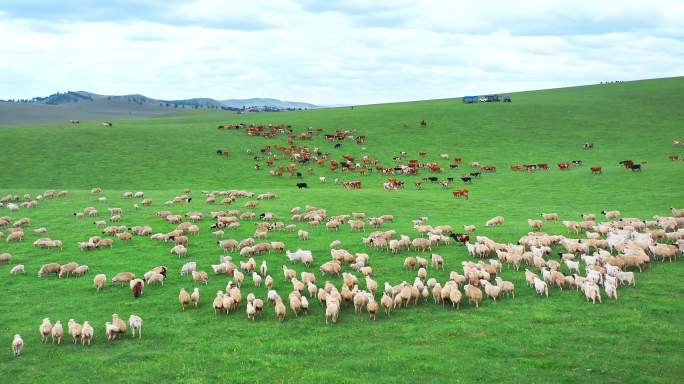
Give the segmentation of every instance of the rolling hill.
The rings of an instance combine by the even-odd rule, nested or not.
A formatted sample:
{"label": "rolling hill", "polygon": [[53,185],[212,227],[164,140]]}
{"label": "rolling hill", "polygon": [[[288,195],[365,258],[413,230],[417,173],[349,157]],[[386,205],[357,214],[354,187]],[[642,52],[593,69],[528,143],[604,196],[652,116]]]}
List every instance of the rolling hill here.
{"label": "rolling hill", "polygon": [[160,116],[171,113],[192,109],[219,109],[236,111],[246,109],[254,111],[260,110],[265,107],[276,110],[286,110],[318,108],[314,104],[267,99],[254,98],[250,99],[233,99],[220,101],[209,98],[198,98],[175,100],[163,100],[150,98],[141,94],[119,95],[102,95],[84,91],[69,91],[62,93],[57,93],[44,97],[37,97],[19,102],[0,101],[0,125],[37,124],[50,124],[67,122],[71,120],[96,121]]}
{"label": "rolling hill", "polygon": [[[473,236],[486,236],[500,243],[515,243],[530,231],[527,220],[540,218],[542,212],[557,212],[561,220],[580,220],[580,215],[618,209],[624,217],[647,219],[671,214],[670,207],[684,208],[684,148],[672,144],[682,138],[684,77],[510,94],[513,103],[464,104],[457,99],[241,115],[219,110],[197,110],[149,119],[117,120],[110,129],[94,123],[2,127],[0,159],[0,195],[36,196],[48,189],[69,190],[68,198],[44,199],[37,207],[13,212],[0,207],[0,216],[31,219],[24,242],[0,241],[0,251],[12,254],[12,263],[0,265],[0,288],[4,293],[0,318],[0,338],[7,347],[16,332],[27,342],[21,358],[12,358],[8,348],[0,358],[0,375],[15,381],[138,382],[407,382],[418,377],[429,382],[498,382],[675,383],[684,378],[684,261],[652,261],[643,273],[635,269],[636,287],[620,286],[618,301],[603,297],[603,303],[592,305],[576,290],[550,287],[548,298],[539,296],[526,284],[523,269],[540,270],[526,264],[518,271],[506,264],[499,276],[515,284],[515,297],[484,301],[477,309],[464,298],[459,310],[421,299],[417,305],[394,309],[388,318],[381,310],[375,321],[343,304],[338,323],[325,325],[325,308],[311,297],[308,314],[294,315],[288,305],[286,321],[279,322],[269,304],[257,321],[247,320],[244,303],[233,313],[214,315],[212,300],[234,278],[211,273],[223,253],[211,228],[211,211],[274,212],[281,221],[309,232],[310,240],[298,240],[297,232],[269,231],[265,241],[283,241],[289,250],[308,249],[315,255],[312,268],[288,262],[283,253],[273,252],[254,256],[257,265],[266,260],[276,289],[285,302],[293,286],[283,276],[281,266],[315,273],[319,288],[328,280],[340,288],[341,277],[320,275],[319,267],[330,258],[330,242],[338,238],[350,253],[368,253],[379,301],[385,284],[413,283],[417,272],[403,267],[404,258],[419,255],[429,259],[434,252],[446,258],[445,270],[427,267],[427,275],[443,284],[466,262],[477,262],[461,244],[435,245],[431,252],[401,251],[398,255],[365,246],[362,241],[373,229],[353,233],[347,223],[336,231],[292,219],[292,207],[325,207],[328,217],[362,211],[370,216],[394,215],[378,229],[419,237],[411,221],[423,216],[431,226],[450,225],[459,233],[467,223],[479,227]],[[317,148],[339,162],[345,154],[360,162],[367,155],[385,167],[395,166],[394,156],[441,164],[445,172],[404,175],[331,171],[328,163],[296,166],[303,178],[269,175],[292,160],[281,152],[273,167],[253,158],[264,146],[287,147],[284,134],[268,139],[216,126],[240,122],[259,124],[291,124],[296,135],[305,134],[310,126],[323,130],[308,140],[295,140],[294,145]],[[170,255],[171,244],[137,236],[129,241],[116,240],[112,248],[81,252],[76,244],[103,232],[92,221],[109,219],[107,207],[122,207],[121,226],[151,225],[153,231],[166,233],[177,227],[156,215],[164,209],[183,216],[190,211],[203,212],[199,235],[190,236],[187,259]],[[42,319],[90,321],[96,333],[92,346],[73,345],[67,336],[61,346],[41,343],[37,329]],[[128,287],[111,284],[113,274],[127,270],[139,276],[159,264],[170,269],[165,286],[146,286],[143,297],[134,300]],[[142,338],[106,341],[103,327],[113,314],[141,316],[145,322]],[[80,278],[36,277],[39,266],[52,262],[88,264],[90,273]],[[278,195],[274,200],[238,199],[230,205],[208,204],[206,192],[240,190]],[[196,261],[199,269],[210,273],[206,286],[178,273],[186,261]],[[180,288],[201,290],[199,307],[182,310],[177,300]],[[242,239],[255,236],[255,222],[245,219],[237,229],[226,229],[224,239]],[[324,136],[341,129],[366,136],[366,143],[325,141]],[[496,172],[485,172],[468,185],[458,178],[474,171],[471,161],[498,167]],[[42,236],[63,240],[63,251],[32,248],[30,244]],[[544,222],[543,231],[575,239],[586,234],[568,232],[560,222]],[[264,299],[268,289],[255,286],[248,273],[241,288],[243,301],[250,292]],[[549,171],[515,172],[510,165],[549,163]],[[134,208],[142,200],[122,198],[125,191],[143,191],[153,205]],[[381,185],[391,177],[407,183],[404,189],[386,192]],[[76,219],[74,214],[92,205],[101,211],[97,218]],[[106,289],[96,293],[91,280],[100,272],[109,278]],[[363,181],[361,190],[346,190],[333,179]],[[164,204],[191,188],[189,204]],[[618,162],[629,159],[643,165],[641,173],[625,169]],[[422,179],[430,176],[456,180],[448,188]],[[485,220],[497,215],[506,217],[502,226],[484,227]],[[580,159],[584,165],[560,171],[555,164]],[[28,273],[10,277],[9,268],[21,262]],[[469,188],[470,199],[454,199],[452,190]],[[342,270],[359,276],[359,289],[368,289],[362,276],[345,263]],[[559,262],[563,247],[555,245],[547,258]],[[234,263],[247,260],[236,252],[228,252]],[[457,155],[463,158],[458,169],[448,167]],[[591,166],[603,166],[603,174],[591,174]],[[32,233],[38,226],[49,229],[43,236]],[[594,142],[594,150],[581,149],[584,142]],[[104,188],[99,195],[89,193],[95,185]],[[218,149],[229,151],[229,157],[216,155]],[[244,207],[251,200],[258,202],[257,208]]]}

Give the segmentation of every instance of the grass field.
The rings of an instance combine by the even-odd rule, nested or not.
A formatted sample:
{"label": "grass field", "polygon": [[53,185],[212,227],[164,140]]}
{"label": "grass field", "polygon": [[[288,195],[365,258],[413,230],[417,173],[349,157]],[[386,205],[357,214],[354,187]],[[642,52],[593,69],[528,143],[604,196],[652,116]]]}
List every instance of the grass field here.
{"label": "grass field", "polygon": [[[513,104],[465,104],[453,99],[271,114],[186,113],[150,119],[117,121],[111,129],[95,123],[0,128],[0,193],[37,194],[49,189],[70,190],[69,198],[44,201],[36,209],[11,213],[1,208],[0,215],[31,218],[24,243],[0,242],[0,251],[13,254],[12,265],[0,265],[0,287],[4,293],[0,306],[0,376],[11,382],[184,382],[474,382],[679,382],[684,376],[684,263],[656,263],[647,271],[637,274],[637,287],[621,287],[619,300],[592,306],[579,292],[551,289],[549,299],[541,298],[525,285],[524,274],[505,267],[501,277],[516,283],[516,298],[484,303],[478,310],[466,304],[458,311],[423,303],[371,321],[366,314],[355,315],[352,307],[344,308],[336,325],[324,325],[324,309],[312,300],[309,316],[295,318],[288,309],[288,320],[279,324],[270,306],[256,323],[247,320],[243,307],[231,315],[215,316],[210,305],[216,291],[225,287],[228,278],[211,274],[198,309],[180,311],[177,298],[179,289],[198,286],[177,272],[184,262],[196,259],[200,270],[211,271],[220,254],[205,218],[200,236],[191,238],[188,260],[171,257],[169,245],[138,237],[128,243],[116,242],[113,249],[79,252],[76,242],[100,233],[89,219],[77,221],[72,214],[88,206],[124,208],[124,225],[150,225],[157,233],[175,228],[154,215],[165,201],[192,187],[193,203],[169,208],[175,213],[220,210],[205,203],[201,191],[232,189],[277,193],[277,200],[263,201],[255,212],[273,211],[288,223],[290,208],[307,204],[327,209],[329,215],[363,211],[369,215],[394,214],[395,221],[382,227],[417,237],[410,220],[428,215],[430,225],[478,225],[477,233],[501,242],[514,242],[529,231],[526,220],[545,212],[558,212],[562,219],[578,220],[580,214],[618,208],[626,218],[669,214],[669,207],[684,207],[684,162],[666,159],[672,153],[684,158],[684,148],[673,146],[672,140],[684,138],[683,121],[684,78],[665,79],[512,94]],[[299,144],[317,146],[339,160],[343,154],[369,155],[388,165],[400,150],[418,159],[417,151],[428,151],[425,161],[447,162],[438,158],[440,153],[463,156],[465,170],[447,170],[442,177],[462,175],[472,160],[497,166],[498,171],[473,182],[469,201],[451,197],[460,182],[446,190],[432,183],[417,191],[412,183],[429,174],[406,177],[406,190],[383,192],[381,184],[388,176],[333,173],[314,165],[315,174],[303,176],[310,189],[298,190],[292,177],[269,177],[267,170],[253,171],[254,161],[243,152],[269,144],[286,144],[282,136],[275,140],[247,136],[243,131],[218,131],[216,125],[239,121],[292,124],[298,133],[311,126],[329,131],[354,128],[368,139],[364,146],[347,142],[338,150],[320,136]],[[291,249],[312,249],[317,267],[329,258],[329,242],[338,238],[350,252],[368,252],[377,283],[412,281],[416,273],[402,268],[403,258],[416,252],[393,255],[364,248],[359,235],[345,226],[337,233],[299,223],[312,234],[309,241],[298,241],[295,233],[269,233],[269,241],[283,241]],[[91,283],[94,274],[131,271],[139,275],[162,263],[171,269],[165,286],[146,287],[144,297],[134,300],[128,288],[111,287],[97,294]],[[40,344],[38,327],[43,316],[54,320],[89,320],[97,330],[93,346]],[[143,340],[105,341],[104,328],[112,313],[140,315],[145,321]],[[39,266],[50,261],[88,264],[91,272],[83,278],[36,278]],[[446,271],[427,271],[442,282],[469,257],[464,247],[451,244],[434,250],[446,258]],[[280,271],[286,256],[276,253],[255,258],[267,261],[278,292],[285,298],[291,289]],[[63,252],[33,249],[34,227],[47,226],[49,237],[65,242]],[[121,193],[142,190],[155,204],[136,211]],[[319,184],[318,177],[363,180],[363,189],[349,192],[334,183]],[[510,164],[551,163],[549,172],[511,172]],[[26,345],[21,358],[12,358],[10,344],[14,333],[21,333]],[[617,162],[628,159],[646,163],[642,173],[622,169]],[[245,221],[240,229],[224,237],[240,239],[253,235],[253,225]],[[484,221],[500,213],[507,219],[503,227],[485,228]],[[584,166],[560,172],[555,163],[583,159]],[[266,288],[256,289],[248,277],[241,291],[265,297]],[[110,202],[101,205],[89,190],[98,184]],[[16,263],[26,264],[26,275],[9,276],[9,268]],[[568,234],[560,223],[550,223],[543,229],[549,233]],[[227,160],[214,154],[218,148],[230,148],[234,155]],[[604,166],[603,175],[592,175],[589,166]],[[582,150],[585,140],[595,143],[595,150]],[[241,198],[233,207],[246,211]],[[418,126],[421,119],[428,120],[428,128]],[[342,279],[330,278],[338,287]]]}

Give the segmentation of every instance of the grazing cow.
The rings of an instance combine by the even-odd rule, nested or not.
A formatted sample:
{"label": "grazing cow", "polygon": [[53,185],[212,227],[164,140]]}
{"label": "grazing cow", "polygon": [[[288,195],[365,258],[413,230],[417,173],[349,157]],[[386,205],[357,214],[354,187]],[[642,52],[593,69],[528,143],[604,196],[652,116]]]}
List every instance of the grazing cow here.
{"label": "grazing cow", "polygon": [[107,127],[112,127],[112,123],[110,122],[104,122],[103,121],[102,126]]}
{"label": "grazing cow", "polygon": [[560,170],[566,170],[570,168],[570,164],[568,163],[558,163],[557,165]]}
{"label": "grazing cow", "polygon": [[641,171],[642,169],[642,165],[640,164],[633,164],[628,167],[633,171]]}
{"label": "grazing cow", "polygon": [[521,171],[525,168],[523,166],[519,165],[511,165],[511,170],[514,171]]}
{"label": "grazing cow", "polygon": [[479,178],[481,176],[481,172],[473,172],[469,174],[471,175],[470,176],[475,178]]}
{"label": "grazing cow", "polygon": [[601,174],[602,172],[602,167],[600,166],[594,166],[596,167],[591,167],[591,170],[592,174]]}
{"label": "grazing cow", "polygon": [[340,143],[338,143],[334,145],[334,148],[338,149],[342,147],[342,144]]}
{"label": "grazing cow", "polygon": [[427,122],[424,120],[422,120],[420,124],[422,128],[423,126],[423,128],[426,127],[427,127]]}
{"label": "grazing cow", "polygon": [[586,151],[587,150],[593,149],[594,145],[593,143],[587,142],[585,143],[584,143],[583,147]]}
{"label": "grazing cow", "polygon": [[630,167],[635,164],[634,163],[632,160],[622,160],[624,161],[620,161],[619,164],[626,168],[632,168]]}
{"label": "grazing cow", "polygon": [[549,170],[549,166],[548,163],[540,163],[542,164],[537,164],[537,167],[543,170]]}
{"label": "grazing cow", "polygon": [[422,182],[415,182],[415,187],[418,189],[422,189]]}
{"label": "grazing cow", "polygon": [[308,188],[308,187],[307,183],[297,183],[296,185],[299,189]]}
{"label": "grazing cow", "polygon": [[572,160],[572,165],[575,166],[581,166],[583,162],[582,160]]}
{"label": "grazing cow", "polygon": [[461,180],[465,183],[471,183],[472,181],[472,177],[466,176],[462,177],[461,176]]}
{"label": "grazing cow", "polygon": [[453,191],[452,193],[455,198],[459,198],[464,197],[462,198],[468,199],[469,195],[469,190],[464,188],[456,191]]}
{"label": "grazing cow", "polygon": [[680,159],[679,158],[677,155],[670,155],[669,154],[668,159],[672,161],[676,161]]}

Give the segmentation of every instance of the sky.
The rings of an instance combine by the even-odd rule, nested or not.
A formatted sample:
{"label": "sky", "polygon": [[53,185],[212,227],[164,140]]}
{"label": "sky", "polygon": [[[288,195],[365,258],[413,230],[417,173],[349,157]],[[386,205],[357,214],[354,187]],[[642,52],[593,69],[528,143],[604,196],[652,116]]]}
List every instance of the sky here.
{"label": "sky", "polygon": [[456,97],[464,95],[551,88],[611,81],[678,76],[684,75],[684,1],[680,0],[504,0],[470,1],[442,0],[342,0],[338,1],[292,0],[176,0],[154,1],[141,0],[73,1],[0,0],[0,99],[32,98],[72,89],[115,95],[138,93],[161,99],[208,97],[217,99],[267,97],[325,105],[374,103]]}

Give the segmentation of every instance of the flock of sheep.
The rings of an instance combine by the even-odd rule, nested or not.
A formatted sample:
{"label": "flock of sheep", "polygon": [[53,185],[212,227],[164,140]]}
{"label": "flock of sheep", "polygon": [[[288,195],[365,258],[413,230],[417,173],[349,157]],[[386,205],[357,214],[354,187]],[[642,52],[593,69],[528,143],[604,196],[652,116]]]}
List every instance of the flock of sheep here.
{"label": "flock of sheep", "polygon": [[[465,225],[462,233],[456,233],[450,225],[430,225],[425,217],[413,220],[414,238],[385,227],[394,224],[394,215],[369,216],[362,212],[330,215],[326,209],[309,206],[291,208],[289,222],[283,221],[273,212],[257,213],[232,209],[210,211],[211,224],[205,224],[205,213],[197,211],[175,214],[170,210],[191,200],[189,189],[182,194],[164,203],[170,209],[156,212],[155,220],[176,225],[170,232],[154,232],[149,225],[130,226],[117,225],[122,219],[123,209],[109,207],[109,220],[96,220],[93,225],[104,233],[77,244],[82,252],[94,252],[138,237],[168,245],[172,254],[180,258],[187,257],[191,240],[204,227],[209,229],[223,253],[217,264],[211,265],[212,278],[228,278],[226,288],[213,294],[212,311],[216,314],[243,311],[249,320],[257,320],[268,306],[272,306],[275,317],[280,320],[308,313],[311,299],[325,308],[325,324],[338,322],[342,307],[353,306],[356,313],[366,311],[373,321],[381,310],[389,317],[392,312],[424,301],[459,308],[467,303],[478,308],[485,298],[494,301],[516,296],[515,284],[500,277],[504,265],[516,272],[523,266],[526,281],[538,294],[548,298],[551,288],[580,290],[591,303],[602,302],[601,288],[607,297],[617,300],[619,286],[626,284],[635,285],[634,270],[642,271],[657,260],[674,262],[684,248],[684,209],[671,208],[671,215],[647,220],[623,217],[619,211],[603,211],[603,222],[592,214],[581,215],[581,221],[565,220],[566,235],[541,232],[547,222],[561,220],[557,213],[541,213],[541,219],[528,219],[530,231],[515,243],[500,243],[485,236],[475,236],[476,225]],[[310,238],[309,232],[300,227],[304,224],[337,233],[346,225],[351,233],[364,233],[349,248],[363,248],[352,251],[343,248],[341,239],[330,243],[330,257],[324,256],[316,273],[307,271],[322,257],[306,249],[289,250],[282,241],[266,241],[281,231],[296,231],[301,246]],[[379,282],[374,278],[372,261],[366,249],[391,254],[425,253],[427,257],[407,255],[403,260],[403,267],[417,272],[412,281]],[[138,278],[134,272],[123,271],[113,274],[111,284],[128,284],[134,298],[143,296],[145,285],[164,284],[169,272],[167,266],[156,266]],[[207,204],[233,205],[243,198],[245,209],[259,208],[265,201],[277,198],[274,193],[256,194],[247,191],[226,190],[205,192]],[[78,277],[89,273],[90,267],[71,262],[66,264],[46,263],[37,271],[38,278],[54,274],[58,278]],[[3,215],[0,219],[0,229],[8,229],[7,242],[24,241],[24,229],[32,224],[29,218],[14,219]],[[73,341],[89,345],[95,334],[88,320],[81,324],[70,318],[66,328]],[[463,246],[474,260],[463,261],[459,267],[436,252],[436,247]],[[64,333],[63,324],[45,318],[39,328],[43,343],[51,336],[53,343],[60,344]],[[43,200],[68,196],[67,192],[47,191],[38,196],[25,195],[18,211],[37,207]],[[126,323],[116,314],[104,326],[107,341],[123,337],[127,330]],[[190,275],[195,282],[207,284],[211,273],[199,270],[196,260],[184,264],[178,272],[181,276]],[[178,298],[181,309],[200,308],[200,289],[196,287],[190,292],[181,288]],[[266,259],[258,263],[256,258],[274,253],[283,255],[282,278],[270,274]],[[237,228],[249,221],[255,226],[254,236],[242,240],[224,239],[226,232]],[[64,246],[60,240],[41,238],[32,243],[34,247],[61,250]],[[73,215],[76,219],[97,218],[102,214],[94,207],[87,207]],[[139,338],[143,322],[139,316],[131,315],[127,324]],[[258,297],[247,289],[243,306],[243,291],[247,284],[259,289],[263,283],[268,290],[265,297]],[[107,274],[100,273],[94,276],[93,285],[98,292],[106,286]],[[440,281],[429,272],[443,270],[447,265],[451,270],[448,280]],[[20,335],[15,335],[12,346],[15,355],[20,355],[24,342]],[[7,195],[0,200],[5,208],[23,199],[19,196]],[[497,216],[486,221],[485,226],[505,225],[504,216]],[[273,289],[277,279],[292,287],[284,292]],[[301,263],[307,270],[299,274],[287,264]],[[125,192],[123,198],[144,198],[144,193]],[[10,253],[1,253],[0,263],[9,264],[12,260]],[[25,272],[24,266],[19,264],[10,269],[12,274]],[[552,258],[552,246],[561,247],[558,260]],[[48,230],[41,226],[33,232],[43,236]],[[132,208],[153,204],[146,199]],[[328,279],[341,277],[339,286]],[[92,194],[99,195],[103,190],[93,187]],[[98,203],[107,204],[107,198],[98,197]],[[238,261],[226,253],[233,253]]]}

